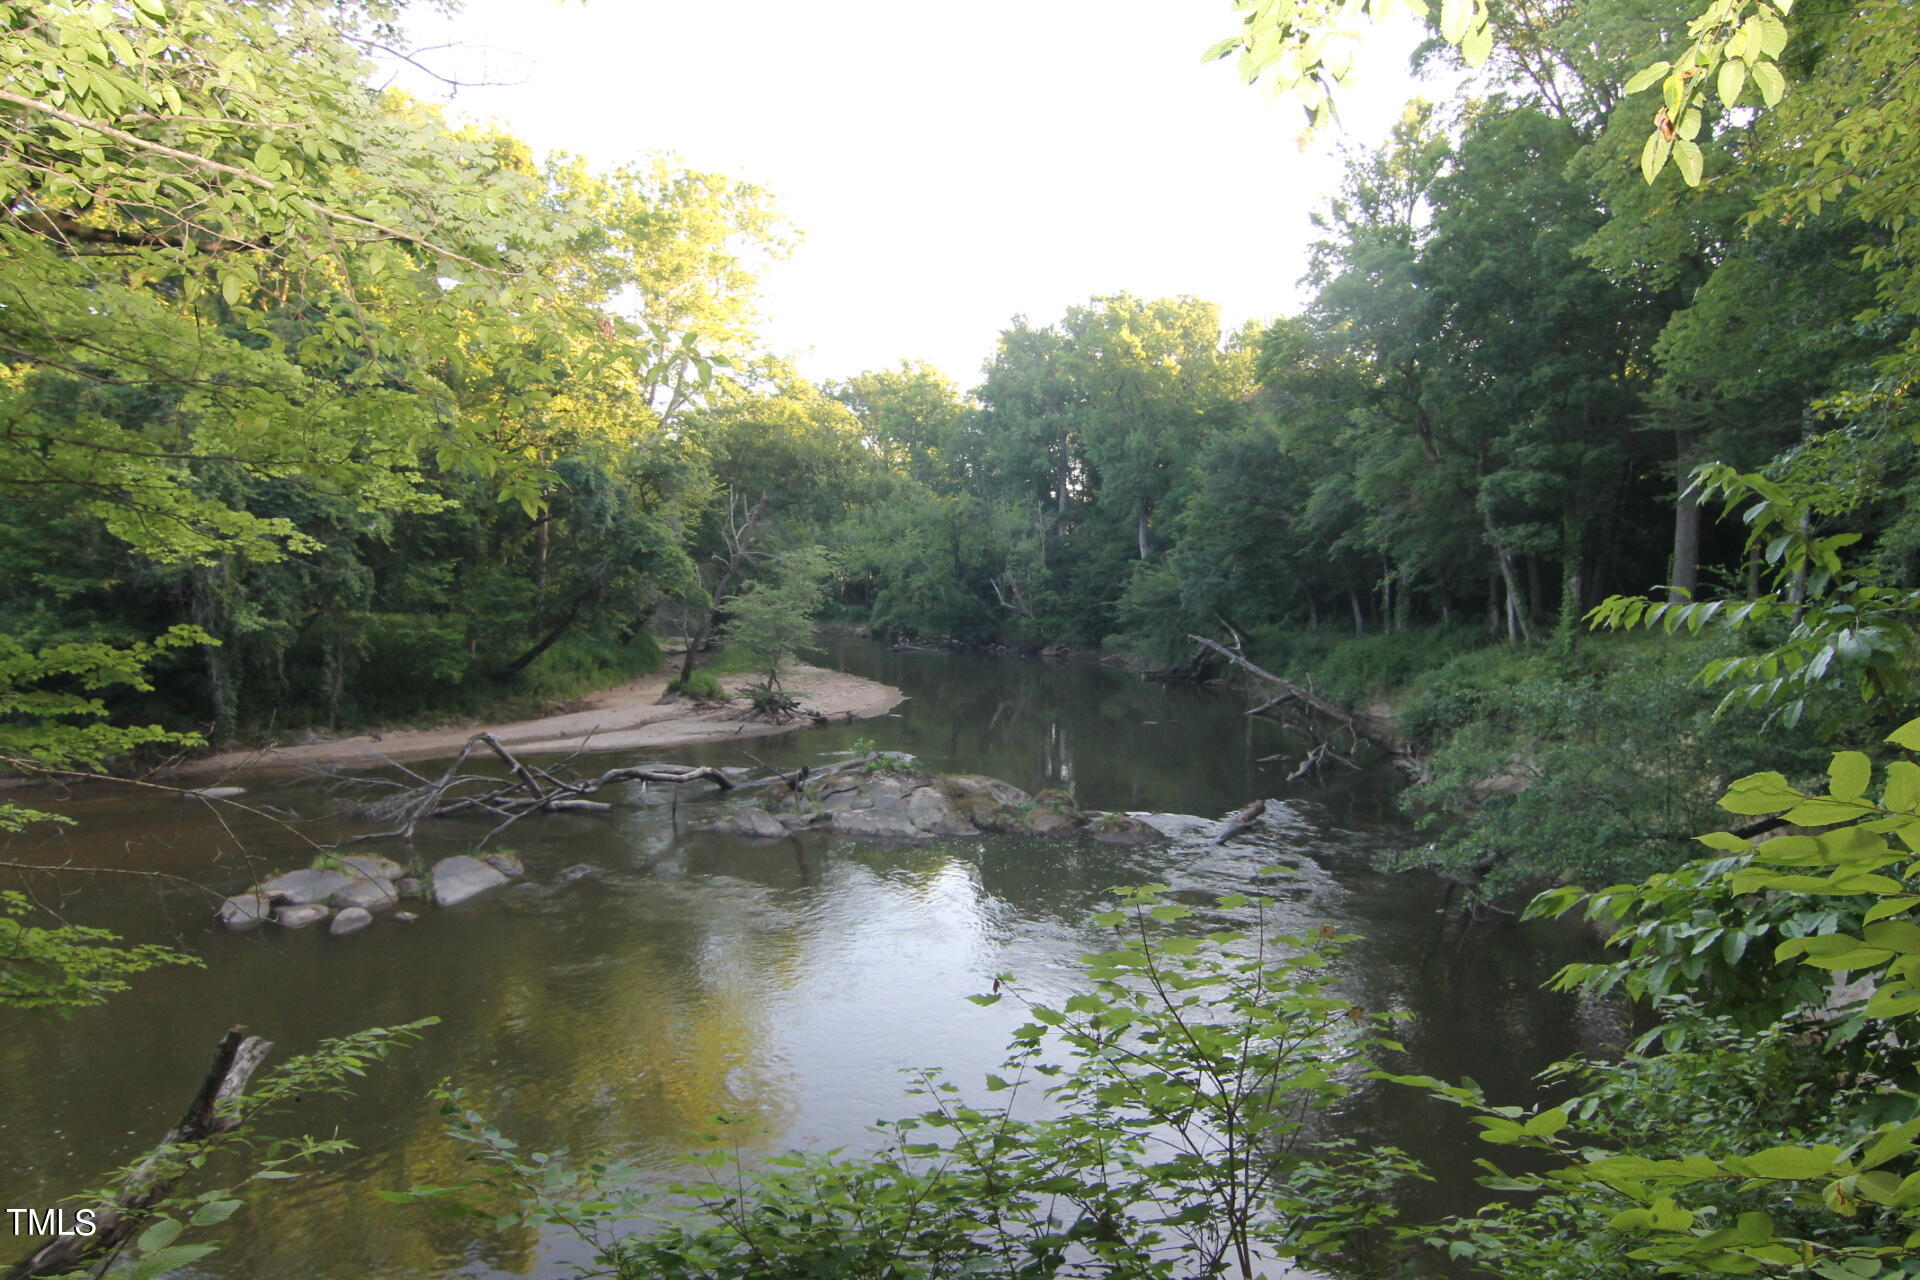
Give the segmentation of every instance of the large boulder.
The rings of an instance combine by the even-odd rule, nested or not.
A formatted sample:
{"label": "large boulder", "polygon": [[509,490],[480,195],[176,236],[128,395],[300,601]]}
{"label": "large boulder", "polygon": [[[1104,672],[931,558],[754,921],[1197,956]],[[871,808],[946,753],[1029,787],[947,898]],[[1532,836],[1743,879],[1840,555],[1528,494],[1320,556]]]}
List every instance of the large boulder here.
{"label": "large boulder", "polygon": [[440,860],[432,868],[432,891],[436,903],[443,908],[455,905],[483,892],[507,883],[509,878],[496,869],[473,857],[458,855]]}
{"label": "large boulder", "polygon": [[1020,834],[1028,831],[1023,815],[1033,800],[1025,791],[1000,780],[978,775],[949,775],[938,778],[937,783],[962,817],[980,830],[1006,834]]}
{"label": "large boulder", "polygon": [[845,834],[871,837],[904,839],[977,835],[978,830],[935,778],[917,770],[896,767],[839,774],[807,786],[804,797],[831,830]]}
{"label": "large boulder", "polygon": [[361,908],[352,907],[341,911],[335,915],[329,927],[329,933],[335,936],[340,936],[358,932],[370,926],[373,919],[371,913]]}
{"label": "large boulder", "polygon": [[364,878],[335,870],[310,868],[285,873],[261,883],[257,890],[275,902],[299,904],[310,903],[325,903],[332,894]]}
{"label": "large boulder", "polygon": [[372,911],[392,909],[398,905],[400,894],[393,880],[368,878],[356,881],[330,895],[328,904],[339,909],[359,908]]}
{"label": "large boulder", "polygon": [[217,913],[217,921],[232,931],[243,931],[257,927],[272,917],[273,905],[266,895],[255,890],[225,898]]}

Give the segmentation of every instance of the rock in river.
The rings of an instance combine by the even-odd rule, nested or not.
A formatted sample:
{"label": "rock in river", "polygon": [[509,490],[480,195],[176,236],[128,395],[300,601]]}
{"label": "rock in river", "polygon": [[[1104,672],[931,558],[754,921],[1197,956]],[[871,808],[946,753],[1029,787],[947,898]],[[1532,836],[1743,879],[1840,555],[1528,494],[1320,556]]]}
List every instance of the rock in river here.
{"label": "rock in river", "polygon": [[332,906],[340,909],[359,908],[371,911],[390,909],[398,905],[399,892],[392,880],[367,878],[357,881],[333,893],[328,900]]}
{"label": "rock in river", "polygon": [[257,891],[276,902],[300,904],[307,903],[325,903],[332,894],[365,878],[338,871],[317,869],[302,869],[276,876],[260,884]]}
{"label": "rock in river", "polygon": [[710,821],[700,824],[697,829],[714,834],[770,838],[786,836],[788,829],[778,818],[756,806],[747,805],[734,808]]}
{"label": "rock in river", "polygon": [[352,907],[341,911],[335,916],[329,928],[330,934],[338,936],[354,933],[367,928],[372,922],[373,917],[370,912],[358,907]]}
{"label": "rock in river", "polygon": [[1107,813],[1094,818],[1087,828],[1087,834],[1097,841],[1113,845],[1143,845],[1155,842],[1163,837],[1158,830],[1140,819],[1122,813]]}
{"label": "rock in river", "polygon": [[229,897],[224,900],[217,913],[217,920],[231,930],[242,931],[257,927],[271,917],[272,904],[263,893],[251,891]]}
{"label": "rock in river", "polygon": [[323,905],[310,903],[285,905],[278,908],[275,913],[275,920],[282,928],[293,929],[303,928],[327,919],[331,912],[329,908]]}
{"label": "rock in river", "polygon": [[395,860],[381,855],[359,854],[337,857],[338,868],[346,874],[381,880],[394,880],[405,875],[405,868]]}
{"label": "rock in river", "polygon": [[508,877],[518,877],[524,874],[524,865],[518,856],[509,852],[495,852],[480,855],[481,861]]}
{"label": "rock in river", "polygon": [[493,867],[473,857],[458,855],[440,860],[433,866],[432,886],[435,902],[442,907],[452,906],[485,891],[507,883],[509,878]]}

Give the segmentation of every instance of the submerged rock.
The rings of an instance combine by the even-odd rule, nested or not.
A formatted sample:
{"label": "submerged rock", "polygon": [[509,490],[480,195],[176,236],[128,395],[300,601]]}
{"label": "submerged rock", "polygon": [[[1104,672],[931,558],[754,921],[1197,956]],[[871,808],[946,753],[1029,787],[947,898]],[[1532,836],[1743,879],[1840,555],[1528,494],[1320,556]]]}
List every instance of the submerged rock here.
{"label": "submerged rock", "polygon": [[1087,828],[1087,834],[1097,841],[1111,845],[1132,846],[1149,844],[1162,839],[1161,833],[1150,824],[1126,814],[1108,813],[1094,818]]}
{"label": "submerged rock", "polygon": [[215,786],[180,792],[182,799],[226,799],[236,797],[246,793],[247,788],[240,786]]}
{"label": "submerged rock", "polygon": [[327,919],[333,913],[326,905],[308,903],[284,905],[278,908],[275,913],[275,920],[282,928],[295,929],[303,928]]}
{"label": "submerged rock", "polygon": [[245,931],[259,926],[271,917],[273,905],[266,895],[257,891],[251,891],[226,898],[217,912],[217,920],[229,929],[235,931]]}
{"label": "submerged rock", "polygon": [[334,858],[343,873],[378,880],[396,880],[406,874],[406,868],[393,859],[378,854],[358,854]]}
{"label": "submerged rock", "polygon": [[709,821],[697,825],[695,829],[714,834],[765,838],[784,837],[789,830],[779,818],[756,806],[736,807]]}
{"label": "submerged rock", "polygon": [[509,877],[478,859],[462,854],[437,861],[432,872],[432,889],[435,902],[443,908],[455,905],[485,891],[507,883]]}
{"label": "submerged rock", "polygon": [[524,865],[517,855],[504,851],[479,855],[481,861],[508,877],[518,877],[524,874]]}
{"label": "submerged rock", "polygon": [[577,863],[561,870],[555,877],[555,883],[565,884],[598,877],[600,873],[598,869],[589,864]]}
{"label": "submerged rock", "polygon": [[370,926],[373,920],[372,914],[363,908],[351,907],[341,911],[335,916],[329,927],[330,934],[340,936],[358,932]]}

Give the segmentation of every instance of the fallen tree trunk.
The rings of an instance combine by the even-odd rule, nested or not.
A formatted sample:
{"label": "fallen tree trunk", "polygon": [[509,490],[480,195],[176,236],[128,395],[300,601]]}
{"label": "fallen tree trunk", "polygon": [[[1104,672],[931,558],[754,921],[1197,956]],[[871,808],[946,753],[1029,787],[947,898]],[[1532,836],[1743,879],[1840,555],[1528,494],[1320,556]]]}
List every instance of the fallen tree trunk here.
{"label": "fallen tree trunk", "polygon": [[184,1117],[143,1161],[132,1169],[120,1184],[121,1192],[112,1202],[93,1211],[92,1235],[68,1232],[50,1239],[4,1274],[4,1280],[23,1280],[68,1274],[77,1268],[111,1258],[146,1221],[153,1206],[160,1202],[193,1164],[206,1142],[239,1126],[242,1118],[231,1102],[239,1096],[272,1047],[271,1043],[236,1026],[223,1036],[206,1077]]}
{"label": "fallen tree trunk", "polygon": [[[522,762],[490,733],[473,734],[438,779],[379,802],[378,815],[401,819],[399,827],[352,837],[353,843],[381,839],[410,839],[422,817],[448,817],[479,810],[505,819],[486,839],[528,814],[539,812],[608,812],[613,806],[588,798],[608,785],[633,781],[672,784],[707,781],[726,791],[738,785],[725,771],[711,766],[642,765],[611,769],[594,778],[572,778]],[[507,766],[507,778],[461,772],[476,747],[484,747]],[[485,789],[450,800],[453,790],[477,786]]]}
{"label": "fallen tree trunk", "polygon": [[[1315,694],[1310,690],[1256,665],[1241,653],[1206,637],[1190,634],[1189,639],[1253,675],[1278,687],[1279,695],[1250,710],[1248,715],[1266,714],[1295,704],[1349,731],[1355,739],[1369,741],[1385,750],[1398,766],[1417,775],[1424,773],[1422,754],[1417,744],[1388,719],[1353,710]],[[1322,746],[1333,740],[1327,736]]]}

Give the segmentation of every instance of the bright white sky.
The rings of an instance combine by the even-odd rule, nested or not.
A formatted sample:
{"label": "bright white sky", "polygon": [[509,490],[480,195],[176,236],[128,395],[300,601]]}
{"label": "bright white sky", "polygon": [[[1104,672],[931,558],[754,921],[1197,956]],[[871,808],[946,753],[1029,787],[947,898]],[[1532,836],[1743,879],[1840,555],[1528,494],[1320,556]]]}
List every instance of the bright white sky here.
{"label": "bright white sky", "polygon": [[[1237,18],[1225,0],[804,0],[470,0],[452,21],[417,21],[418,43],[458,42],[462,49],[431,55],[433,66],[500,87],[463,87],[451,99],[457,113],[502,121],[538,149],[575,151],[606,168],[658,151],[764,186],[803,237],[790,259],[769,269],[762,287],[770,346],[822,380],[924,358],[968,389],[1015,314],[1046,323],[1096,294],[1197,295],[1221,304],[1228,325],[1297,308],[1312,211],[1337,182],[1337,137],[1299,149],[1300,112],[1238,82],[1229,64],[1201,62],[1206,47],[1230,33]],[[1382,139],[1415,87],[1404,70],[1413,35],[1403,28],[1378,35],[1343,111],[1348,143]],[[423,96],[447,97],[431,80],[409,75],[400,82]]]}

